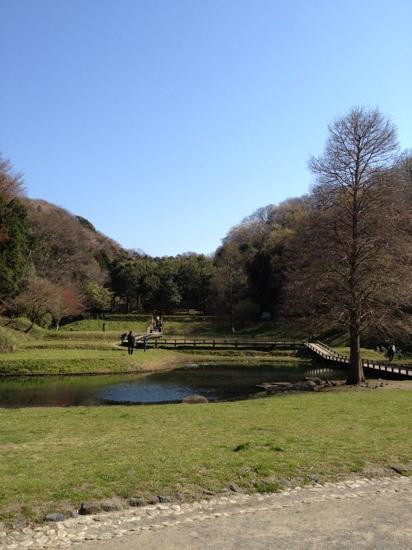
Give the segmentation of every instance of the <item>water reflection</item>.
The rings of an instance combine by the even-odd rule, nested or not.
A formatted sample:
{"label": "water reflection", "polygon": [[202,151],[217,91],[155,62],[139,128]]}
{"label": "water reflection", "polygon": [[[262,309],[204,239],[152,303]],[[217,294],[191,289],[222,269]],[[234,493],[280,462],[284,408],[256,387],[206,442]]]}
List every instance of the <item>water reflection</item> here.
{"label": "water reflection", "polygon": [[344,378],[345,372],[335,369],[307,366],[283,365],[270,366],[266,365],[256,366],[211,365],[207,366],[193,366],[157,373],[130,375],[60,376],[16,378],[0,378],[0,407],[7,407],[99,405],[116,404],[140,404],[180,402],[185,397],[192,394],[200,394],[212,401],[220,401],[247,398],[257,393],[256,385],[263,382],[296,381],[301,380],[306,376],[317,376],[324,379],[335,379]]}

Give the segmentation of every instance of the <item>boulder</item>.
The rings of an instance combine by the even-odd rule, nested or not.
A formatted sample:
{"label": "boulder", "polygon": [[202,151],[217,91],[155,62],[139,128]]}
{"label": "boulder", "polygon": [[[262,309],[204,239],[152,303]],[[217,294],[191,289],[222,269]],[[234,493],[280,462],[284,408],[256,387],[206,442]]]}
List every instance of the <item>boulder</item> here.
{"label": "boulder", "polygon": [[305,377],[305,381],[311,381],[315,383],[315,384],[321,386],[319,385],[324,385],[325,382],[321,379],[319,377],[315,377],[309,378],[310,377]]}
{"label": "boulder", "polygon": [[142,498],[138,497],[131,497],[128,502],[130,506],[135,507],[139,507],[144,506],[148,504],[147,501]]}
{"label": "boulder", "polygon": [[266,392],[271,393],[275,393],[293,390],[295,386],[291,383],[287,382],[277,382],[275,383],[263,383],[256,386],[257,387],[261,389],[263,388]]}
{"label": "boulder", "polygon": [[158,498],[160,503],[168,503],[172,502],[172,498],[170,496],[164,495],[159,495]]}
{"label": "boulder", "polygon": [[65,520],[65,516],[63,514],[59,513],[49,513],[45,515],[44,521],[53,522],[58,522],[63,521]]}
{"label": "boulder", "polygon": [[412,467],[407,465],[401,464],[393,464],[389,466],[392,470],[401,475],[407,476],[411,474],[412,472]]}
{"label": "boulder", "polygon": [[206,397],[199,395],[195,395],[197,394],[193,395],[190,395],[185,397],[182,401],[183,403],[188,404],[208,403],[208,399]]}
{"label": "boulder", "polygon": [[78,510],[79,515],[88,515],[95,514],[101,511],[101,507],[99,503],[95,502],[83,502],[80,507],[79,512]]}
{"label": "boulder", "polygon": [[123,509],[123,504],[119,499],[115,498],[107,500],[106,500],[101,503],[101,509],[106,512],[117,511],[119,511]]}

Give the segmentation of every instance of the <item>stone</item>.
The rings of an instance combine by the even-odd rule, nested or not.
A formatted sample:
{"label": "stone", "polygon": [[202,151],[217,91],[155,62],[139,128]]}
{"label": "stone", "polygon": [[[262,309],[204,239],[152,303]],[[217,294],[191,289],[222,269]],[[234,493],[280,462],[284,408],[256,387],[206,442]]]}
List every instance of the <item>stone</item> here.
{"label": "stone", "polygon": [[239,486],[235,483],[231,483],[229,486],[229,489],[233,492],[240,492],[241,490]]}
{"label": "stone", "polygon": [[295,386],[291,383],[287,382],[278,382],[276,383],[263,383],[256,386],[257,387],[261,389],[262,387],[266,392],[271,393],[275,393],[293,390]]}
{"label": "stone", "polygon": [[208,403],[208,399],[205,397],[201,395],[199,395],[193,394],[195,395],[190,395],[185,397],[182,401],[182,403],[189,404],[193,404]]}
{"label": "stone", "polygon": [[15,530],[20,530],[26,526],[26,522],[25,521],[20,519],[17,519],[12,522],[12,528]]}
{"label": "stone", "polygon": [[69,512],[71,513],[69,514],[71,518],[76,518],[80,515],[79,514],[77,511],[73,510]]}
{"label": "stone", "polygon": [[101,509],[106,512],[117,511],[119,511],[123,509],[123,505],[120,499],[113,498],[113,499],[106,500],[101,503]]}
{"label": "stone", "polygon": [[59,513],[49,513],[45,515],[44,521],[53,522],[60,522],[65,520],[65,516],[63,514]]}
{"label": "stone", "polygon": [[144,506],[148,504],[147,501],[142,498],[138,497],[133,497],[128,500],[129,506],[135,507]]}
{"label": "stone", "polygon": [[170,496],[163,495],[159,495],[158,498],[160,503],[170,503],[172,500]]}
{"label": "stone", "polygon": [[185,500],[184,499],[184,495],[182,493],[178,492],[177,494],[176,492],[176,500],[181,501]]}
{"label": "stone", "polygon": [[319,483],[320,479],[317,475],[309,474],[308,476],[309,480],[315,483]]}
{"label": "stone", "polygon": [[99,503],[95,502],[84,502],[86,503],[81,503],[81,505],[79,511],[78,510],[79,515],[89,515],[97,513],[101,511],[101,507]]}
{"label": "stone", "polygon": [[406,465],[400,464],[394,464],[389,466],[392,470],[401,475],[405,475],[406,476],[412,473],[412,467]]}
{"label": "stone", "polygon": [[307,381],[298,382],[294,384],[294,389],[298,391],[314,391],[316,387],[316,383],[310,380],[305,380]]}
{"label": "stone", "polygon": [[153,496],[148,499],[148,504],[152,505],[160,503],[159,502],[159,498],[157,496]]}
{"label": "stone", "polygon": [[323,385],[324,382],[319,378],[318,377],[308,378],[310,377],[305,377],[305,381],[311,381],[315,383],[317,385]]}

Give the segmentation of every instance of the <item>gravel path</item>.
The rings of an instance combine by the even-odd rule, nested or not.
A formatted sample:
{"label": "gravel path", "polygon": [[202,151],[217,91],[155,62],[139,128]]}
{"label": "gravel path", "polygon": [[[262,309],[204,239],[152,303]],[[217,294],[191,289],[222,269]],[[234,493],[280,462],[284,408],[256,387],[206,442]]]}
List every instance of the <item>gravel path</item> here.
{"label": "gravel path", "polygon": [[399,476],[374,479],[362,479],[297,488],[274,494],[249,496],[237,493],[189,504],[163,504],[71,519],[5,535],[0,532],[0,549],[38,548],[62,548],[73,547],[82,550],[129,550],[137,548],[163,550],[186,549],[205,550],[210,548],[245,550],[269,548],[284,549],[363,548],[412,549],[412,478]]}

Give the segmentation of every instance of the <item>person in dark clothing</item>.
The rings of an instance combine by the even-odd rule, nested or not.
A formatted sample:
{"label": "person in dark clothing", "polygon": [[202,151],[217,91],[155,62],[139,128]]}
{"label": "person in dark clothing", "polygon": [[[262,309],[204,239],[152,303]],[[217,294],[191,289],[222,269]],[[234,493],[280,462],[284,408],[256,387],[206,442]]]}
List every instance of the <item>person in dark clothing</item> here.
{"label": "person in dark clothing", "polygon": [[105,332],[106,324],[107,323],[103,322],[102,327],[102,331]]}
{"label": "person in dark clothing", "polygon": [[134,350],[135,344],[135,337],[132,332],[133,331],[129,331],[128,335],[127,333],[128,352],[129,355],[132,355]]}
{"label": "person in dark clothing", "polygon": [[147,338],[144,338],[143,341],[143,348],[144,352],[146,352],[147,346]]}
{"label": "person in dark clothing", "polygon": [[390,363],[392,361],[396,352],[396,348],[394,343],[393,343],[388,346],[387,354]]}

